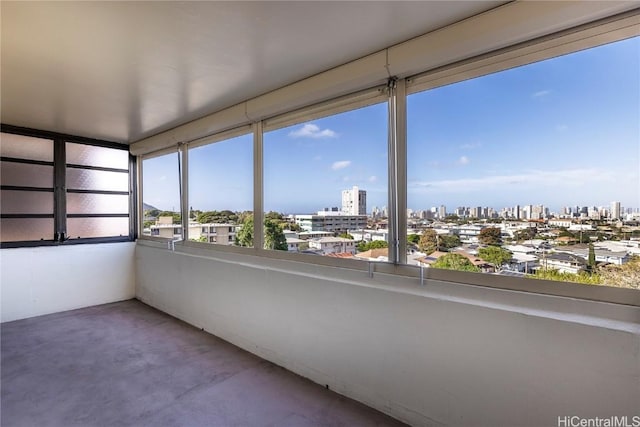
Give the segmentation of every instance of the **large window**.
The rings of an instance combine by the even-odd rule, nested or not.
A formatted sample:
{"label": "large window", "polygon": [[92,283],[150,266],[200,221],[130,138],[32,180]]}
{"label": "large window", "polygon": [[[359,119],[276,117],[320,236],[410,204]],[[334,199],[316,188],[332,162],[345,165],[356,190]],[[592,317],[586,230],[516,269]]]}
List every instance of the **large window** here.
{"label": "large window", "polygon": [[[241,237],[253,232],[253,133],[189,149],[189,239],[207,243],[223,245],[236,245],[237,233]],[[253,242],[243,242],[245,246],[251,246]]]}
{"label": "large window", "polygon": [[69,238],[85,238],[129,235],[129,214],[130,208],[129,185],[129,155],[127,151],[67,142],[66,146],[67,234]]}
{"label": "large window", "polygon": [[264,136],[264,193],[265,225],[264,240],[266,248],[346,258],[384,260],[388,258],[387,249],[388,152],[387,143],[388,112],[386,102],[266,132]]}
{"label": "large window", "polygon": [[2,132],[0,150],[2,158],[0,167],[1,175],[2,195],[1,212],[2,216],[0,235],[3,243],[12,242],[37,241],[53,241],[55,232],[54,215],[54,146],[53,140],[6,133]]}
{"label": "large window", "polygon": [[623,286],[625,273],[638,284],[640,245],[640,78],[640,40],[634,38],[414,94],[408,97],[408,221],[411,226],[409,263],[418,265],[506,275],[618,286]]}
{"label": "large window", "polygon": [[143,184],[142,199],[142,215],[142,235],[160,238],[177,239],[182,237],[181,206],[181,180],[180,176],[181,168],[179,152],[175,152],[143,159],[142,164],[142,180]]}
{"label": "large window", "polygon": [[130,188],[130,161],[127,148],[109,143],[15,128],[3,127],[1,146],[2,204],[1,238],[3,247],[39,244],[56,244],[70,242],[98,241],[96,239],[120,240],[133,238],[133,232],[130,222],[132,199]]}

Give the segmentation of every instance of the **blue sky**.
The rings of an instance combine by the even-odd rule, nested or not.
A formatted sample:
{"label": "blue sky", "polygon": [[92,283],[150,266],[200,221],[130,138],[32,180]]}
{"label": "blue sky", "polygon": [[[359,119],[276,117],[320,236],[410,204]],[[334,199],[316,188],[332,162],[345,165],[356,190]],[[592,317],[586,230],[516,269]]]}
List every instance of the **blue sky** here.
{"label": "blue sky", "polygon": [[[608,206],[612,200],[621,201],[624,207],[640,208],[640,41],[636,38],[411,95],[408,99],[408,208],[425,209],[444,204],[450,212],[457,206],[489,206],[497,209],[518,204],[543,204],[556,211],[563,206]],[[341,190],[356,185],[367,191],[368,211],[387,204],[387,107],[384,103],[266,133],[264,137],[264,209],[292,213],[307,213],[341,204]],[[190,150],[190,205],[197,209],[252,210],[252,144],[250,135]],[[145,202],[167,210],[178,206],[176,160],[173,154],[171,159],[161,158],[144,161]]]}

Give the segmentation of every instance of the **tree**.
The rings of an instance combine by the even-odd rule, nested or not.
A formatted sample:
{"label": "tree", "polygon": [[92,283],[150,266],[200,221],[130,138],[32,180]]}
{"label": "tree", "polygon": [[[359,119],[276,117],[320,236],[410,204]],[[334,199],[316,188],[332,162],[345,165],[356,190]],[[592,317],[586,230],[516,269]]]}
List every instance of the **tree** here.
{"label": "tree", "polygon": [[408,242],[413,244],[418,245],[418,244],[420,240],[420,236],[416,234],[411,234],[407,236],[407,240]]}
{"label": "tree", "polygon": [[476,272],[480,272],[480,269],[472,264],[470,260],[462,255],[454,253],[449,253],[438,258],[431,266],[435,268],[454,270]]}
{"label": "tree", "polygon": [[555,269],[543,269],[536,270],[535,274],[527,275],[528,278],[549,280],[565,282],[571,282],[585,284],[601,284],[601,277],[597,274],[590,274],[583,272],[576,274],[565,272],[560,272]]}
{"label": "tree", "polygon": [[456,235],[442,235],[438,237],[438,250],[443,250],[448,251],[461,245],[461,239]]}
{"label": "tree", "polygon": [[247,217],[238,231],[237,230],[235,241],[237,246],[252,247],[253,245],[253,240],[254,224],[253,217]]}
{"label": "tree", "polygon": [[481,243],[485,245],[492,245],[497,246],[502,243],[501,233],[501,229],[496,227],[486,227],[481,230],[479,234],[478,238]]}
{"label": "tree", "polygon": [[530,240],[535,238],[537,229],[532,227],[527,227],[527,228],[520,230],[516,231],[514,234],[514,238],[519,241],[524,240]]}
{"label": "tree", "polygon": [[362,242],[357,245],[357,248],[359,252],[364,252],[368,250],[375,249],[385,248],[389,247],[387,241],[381,240],[374,240],[376,241],[366,242]]}
{"label": "tree", "polygon": [[589,250],[588,257],[587,268],[589,272],[595,272],[596,266],[596,260],[595,251],[594,247],[592,243],[589,243]]}
{"label": "tree", "polygon": [[[265,219],[264,224],[264,249],[279,250],[288,251],[288,246],[283,232],[277,223],[269,219]],[[236,234],[236,244],[240,246],[251,247],[254,241],[253,237],[254,229],[254,225],[253,218],[251,217],[246,219]]]}
{"label": "tree", "polygon": [[344,238],[352,240],[355,238],[350,234],[346,232],[345,233],[341,233],[338,237]]}
{"label": "tree", "polygon": [[502,271],[502,265],[510,261],[512,257],[512,253],[506,249],[496,246],[487,246],[489,247],[479,249],[478,252],[479,257],[488,263],[494,266],[497,272]]}
{"label": "tree", "polygon": [[432,229],[424,229],[419,241],[418,246],[421,251],[427,254],[434,252],[437,248],[437,233]]}
{"label": "tree", "polygon": [[288,246],[282,229],[277,222],[268,219],[264,221],[264,248],[266,249],[288,251]]}

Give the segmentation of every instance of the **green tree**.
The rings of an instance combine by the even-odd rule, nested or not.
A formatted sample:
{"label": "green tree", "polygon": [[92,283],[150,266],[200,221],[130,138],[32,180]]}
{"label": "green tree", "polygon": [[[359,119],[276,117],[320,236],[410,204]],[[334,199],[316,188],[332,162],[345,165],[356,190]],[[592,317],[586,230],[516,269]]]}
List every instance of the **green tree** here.
{"label": "green tree", "polygon": [[512,257],[512,253],[506,249],[496,246],[487,246],[489,247],[479,249],[478,252],[479,257],[488,263],[494,266],[497,272],[502,270],[502,265],[510,261]]}
{"label": "green tree", "polygon": [[420,251],[429,254],[437,250],[437,233],[432,229],[425,229],[423,231],[418,244]]}
{"label": "green tree", "polygon": [[472,264],[470,260],[462,255],[454,253],[449,253],[442,256],[435,261],[431,266],[435,268],[454,270],[476,272],[480,272],[480,269]]}
{"label": "green tree", "polygon": [[600,284],[601,280],[600,275],[583,272],[576,274],[565,272],[560,272],[555,269],[540,269],[531,275],[527,275],[528,278],[550,280],[554,281],[569,282],[588,284]]}
{"label": "green tree", "polygon": [[456,235],[442,235],[438,237],[438,250],[443,250],[448,251],[461,245],[461,239]]}
{"label": "green tree", "polygon": [[376,241],[366,242],[362,242],[357,245],[357,248],[359,252],[364,252],[368,250],[375,249],[386,248],[388,247],[388,243],[386,241],[382,240],[374,240]]}
{"label": "green tree", "polygon": [[352,240],[355,238],[350,234],[345,232],[346,233],[341,233],[338,237],[344,238]]}
{"label": "green tree", "polygon": [[246,217],[239,230],[237,231],[235,241],[237,246],[252,247],[253,245],[253,240],[254,224],[253,217]]}
{"label": "green tree", "polygon": [[[265,218],[264,225],[264,249],[279,250],[287,251],[288,248],[284,234],[281,227],[275,222]],[[251,247],[254,241],[253,237],[254,229],[253,224],[254,226],[253,217],[248,217],[236,234],[236,244],[240,246]]]}
{"label": "green tree", "polygon": [[519,241],[526,240],[530,240],[535,238],[537,229],[532,227],[527,227],[527,228],[520,230],[516,231],[514,234],[514,238]]}
{"label": "green tree", "polygon": [[282,229],[277,222],[267,219],[264,222],[264,248],[266,249],[287,251],[288,249],[287,243]]}
{"label": "green tree", "polygon": [[492,245],[497,246],[502,243],[501,233],[501,229],[496,227],[486,227],[481,230],[479,234],[478,238],[481,243],[485,245]]}
{"label": "green tree", "polygon": [[419,245],[418,244],[420,240],[420,235],[414,234],[409,234],[407,237],[407,241],[410,243],[417,245]]}
{"label": "green tree", "polygon": [[589,250],[588,257],[587,268],[589,272],[595,272],[596,266],[596,260],[595,251],[594,247],[592,243],[589,243]]}

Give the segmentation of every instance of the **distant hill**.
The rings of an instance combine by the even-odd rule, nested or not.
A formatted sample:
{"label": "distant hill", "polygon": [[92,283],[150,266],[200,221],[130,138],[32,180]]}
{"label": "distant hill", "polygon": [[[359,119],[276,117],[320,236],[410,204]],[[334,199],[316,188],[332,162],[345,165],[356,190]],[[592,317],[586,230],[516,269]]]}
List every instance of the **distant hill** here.
{"label": "distant hill", "polygon": [[155,210],[159,210],[159,209],[153,206],[143,202],[143,211]]}

